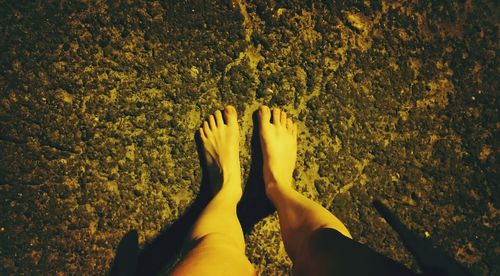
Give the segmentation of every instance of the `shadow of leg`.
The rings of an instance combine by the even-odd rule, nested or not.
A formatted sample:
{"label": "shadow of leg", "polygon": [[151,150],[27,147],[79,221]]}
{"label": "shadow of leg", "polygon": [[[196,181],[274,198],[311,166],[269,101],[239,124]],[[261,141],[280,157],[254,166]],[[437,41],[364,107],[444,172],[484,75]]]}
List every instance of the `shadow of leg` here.
{"label": "shadow of leg", "polygon": [[244,232],[246,235],[251,231],[256,223],[274,212],[275,208],[266,196],[263,177],[263,162],[259,135],[258,130],[257,111],[254,112],[252,117],[254,126],[253,128],[251,144],[251,154],[252,158],[249,175],[248,179],[246,183],[242,198],[238,206],[238,216]]}
{"label": "shadow of leg", "polygon": [[135,275],[135,271],[137,270],[137,257],[139,249],[138,246],[138,235],[136,230],[131,230],[124,236],[120,242],[116,251],[116,256],[113,264],[110,270],[109,275],[131,275]]}
{"label": "shadow of leg", "polygon": [[422,238],[418,234],[413,232],[401,222],[397,216],[385,205],[378,199],[375,199],[372,203],[375,208],[399,236],[405,246],[415,258],[419,266],[425,275],[472,275],[466,268],[439,248],[434,246],[431,240]]}
{"label": "shadow of leg", "polygon": [[142,249],[138,256],[137,275],[156,275],[164,269],[168,269],[173,266],[178,259],[180,253],[185,245],[185,241],[190,230],[201,212],[208,203],[208,196],[199,195],[192,205],[189,208],[179,219],[164,230],[149,244]]}

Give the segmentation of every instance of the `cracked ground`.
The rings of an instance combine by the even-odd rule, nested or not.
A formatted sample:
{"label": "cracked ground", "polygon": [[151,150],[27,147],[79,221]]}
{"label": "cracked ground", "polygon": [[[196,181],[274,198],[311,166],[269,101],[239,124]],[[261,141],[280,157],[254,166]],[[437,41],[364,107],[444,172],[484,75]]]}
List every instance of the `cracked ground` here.
{"label": "cracked ground", "polygon": [[[499,4],[494,1],[393,1],[268,1],[250,0],[228,1],[0,1],[0,231],[0,274],[104,274],[110,267],[120,239],[130,229],[138,229],[140,246],[144,247],[185,213],[199,192],[202,176],[194,135],[203,119],[226,104],[234,104],[240,114],[242,167],[245,179],[249,179],[253,130],[252,113],[262,104],[281,107],[299,123],[299,148],[297,168],[294,174],[296,188],[334,213],[347,225],[355,239],[415,270],[417,266],[396,235],[370,204],[374,198],[381,198],[413,231],[430,240],[477,275],[500,275],[498,234],[499,214],[498,159],[499,149]],[[246,235],[248,257],[262,275],[287,274],[291,271],[279,232],[277,217],[274,213],[257,222]]]}

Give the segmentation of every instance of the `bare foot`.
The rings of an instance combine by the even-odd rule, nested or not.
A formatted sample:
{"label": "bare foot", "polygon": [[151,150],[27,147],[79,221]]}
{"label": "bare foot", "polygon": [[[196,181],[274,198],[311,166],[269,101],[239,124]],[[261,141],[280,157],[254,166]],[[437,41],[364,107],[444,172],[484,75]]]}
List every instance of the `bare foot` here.
{"label": "bare foot", "polygon": [[210,115],[209,119],[203,123],[203,125],[199,130],[207,163],[210,184],[212,185],[214,194],[218,193],[232,197],[239,201],[242,195],[239,153],[239,130],[236,109],[232,106],[227,106],[224,110],[224,119],[222,112],[217,110],[214,115]]}
{"label": "bare foot", "polygon": [[[275,107],[272,111],[266,106],[261,106],[259,110],[259,128],[260,138],[263,156],[264,170],[264,180],[266,187],[266,192],[269,194],[270,189],[276,187],[282,190],[291,188],[297,153],[297,125],[291,119],[287,117],[286,113]],[[270,122],[272,116],[272,123]]]}

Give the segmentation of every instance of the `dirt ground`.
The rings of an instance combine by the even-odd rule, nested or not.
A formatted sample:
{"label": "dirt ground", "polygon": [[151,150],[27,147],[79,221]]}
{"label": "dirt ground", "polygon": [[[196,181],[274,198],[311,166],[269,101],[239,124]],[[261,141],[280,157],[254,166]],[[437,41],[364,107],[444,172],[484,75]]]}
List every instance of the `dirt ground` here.
{"label": "dirt ground", "polygon": [[[294,176],[297,189],[336,214],[348,227],[356,240],[414,269],[418,267],[386,222],[378,215],[370,202],[380,197],[412,230],[427,238],[478,275],[500,275],[499,216],[499,65],[499,5],[497,1],[373,1],[270,1],[250,0],[228,1],[0,1],[0,274],[104,274],[110,267],[119,241],[129,229],[137,229],[142,248],[186,213],[199,192],[202,176],[194,134],[204,118],[227,104],[235,105],[240,115],[242,164],[245,179],[251,178],[253,125],[252,116],[260,104],[280,106],[299,122],[299,158]],[[255,223],[247,233],[247,256],[263,275],[288,274],[292,267],[284,249],[275,212]],[[245,180],[246,186],[260,183]],[[261,199],[253,205],[267,204]]]}

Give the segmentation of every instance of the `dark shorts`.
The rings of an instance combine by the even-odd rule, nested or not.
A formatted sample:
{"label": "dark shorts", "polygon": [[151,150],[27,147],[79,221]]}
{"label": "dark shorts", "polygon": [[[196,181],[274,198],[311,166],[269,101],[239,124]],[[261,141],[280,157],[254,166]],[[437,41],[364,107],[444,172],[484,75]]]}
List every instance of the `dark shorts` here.
{"label": "dark shorts", "polygon": [[366,246],[346,237],[336,230],[327,228],[323,228],[315,231],[303,252],[294,268],[294,275],[418,275],[403,265],[370,249]]}

